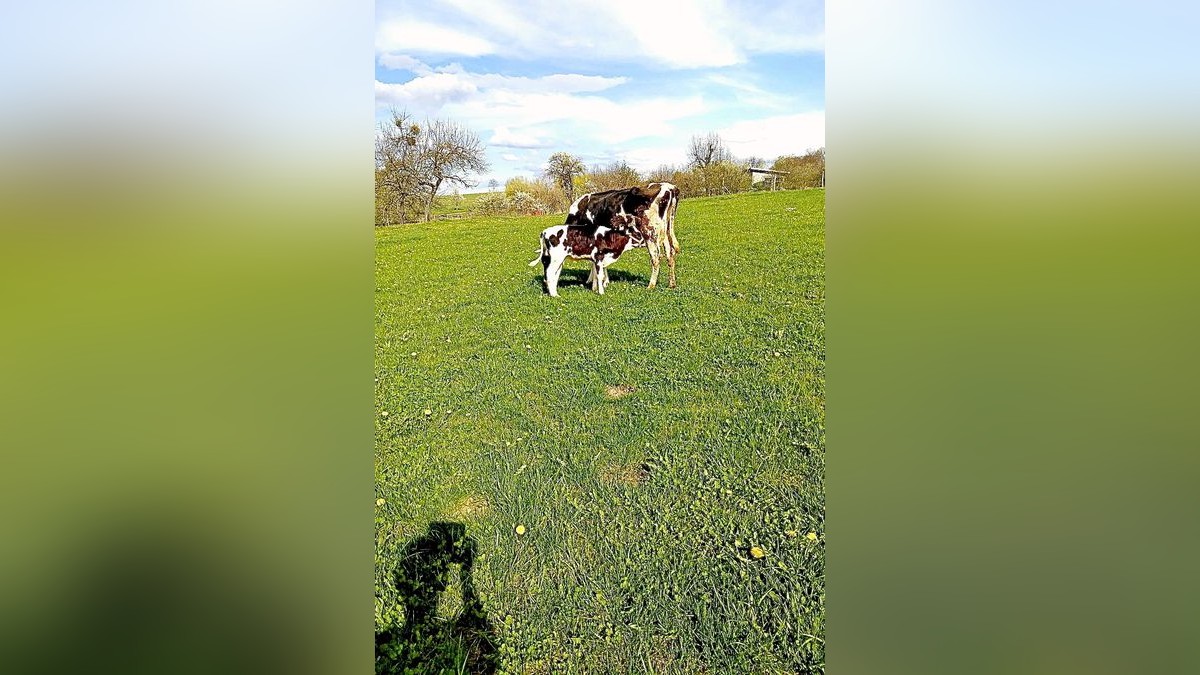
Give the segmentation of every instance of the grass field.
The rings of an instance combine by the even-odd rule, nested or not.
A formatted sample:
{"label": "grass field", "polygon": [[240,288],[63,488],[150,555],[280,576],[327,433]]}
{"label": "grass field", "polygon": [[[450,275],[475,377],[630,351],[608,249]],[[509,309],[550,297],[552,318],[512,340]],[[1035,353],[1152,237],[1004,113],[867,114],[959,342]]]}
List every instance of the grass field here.
{"label": "grass field", "polygon": [[416,672],[585,673],[743,673],[824,672],[824,190],[745,194],[682,200],[677,216],[679,288],[667,289],[648,290],[649,262],[644,250],[629,251],[610,270],[611,284],[603,297],[585,289],[586,265],[568,262],[556,300],[542,291],[540,266],[531,269],[539,232],[563,216],[465,219],[376,229],[376,591],[377,669]]}
{"label": "grass field", "polygon": [[[485,195],[494,193],[468,193],[458,197],[446,195],[440,196],[435,200],[431,213],[434,218],[461,218],[470,215],[475,202]],[[502,190],[494,194],[503,194]]]}

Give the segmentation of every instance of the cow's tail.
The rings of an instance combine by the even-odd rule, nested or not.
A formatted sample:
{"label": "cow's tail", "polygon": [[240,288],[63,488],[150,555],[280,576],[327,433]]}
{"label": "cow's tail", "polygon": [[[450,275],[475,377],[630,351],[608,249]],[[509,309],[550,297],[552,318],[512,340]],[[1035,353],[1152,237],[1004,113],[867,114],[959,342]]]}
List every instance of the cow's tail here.
{"label": "cow's tail", "polygon": [[539,248],[537,252],[537,257],[528,264],[528,266],[533,267],[539,264],[547,254],[546,247],[546,242],[544,238],[542,238]]}
{"label": "cow's tail", "polygon": [[666,227],[668,240],[672,250],[677,254],[680,250],[680,246],[675,234],[674,227],[676,211],[678,201],[677,190],[670,195],[670,201],[668,208]]}

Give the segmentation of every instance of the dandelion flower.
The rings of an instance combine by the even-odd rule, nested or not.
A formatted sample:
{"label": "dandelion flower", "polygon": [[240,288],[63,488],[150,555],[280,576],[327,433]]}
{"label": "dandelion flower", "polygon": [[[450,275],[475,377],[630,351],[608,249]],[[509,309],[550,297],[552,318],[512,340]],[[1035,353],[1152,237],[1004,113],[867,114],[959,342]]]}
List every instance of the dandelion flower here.
{"label": "dandelion flower", "polygon": [[798,531],[796,530],[787,530],[786,532],[785,530],[785,535],[790,538],[794,538],[798,535]]}
{"label": "dandelion flower", "polygon": [[388,410],[387,412],[386,410],[381,412],[381,416],[384,417],[388,417],[389,415]]}
{"label": "dandelion flower", "polygon": [[811,531],[805,537],[811,541],[816,541],[818,538],[817,532]]}
{"label": "dandelion flower", "polygon": [[432,414],[432,410],[427,408],[427,409],[424,410],[424,414],[427,416],[431,415]]}
{"label": "dandelion flower", "polygon": [[515,531],[518,536],[523,536],[526,531],[525,525],[516,525]]}
{"label": "dandelion flower", "polygon": [[752,546],[750,549],[750,554],[754,559],[759,559],[763,558],[766,554],[762,548],[758,546]]}
{"label": "dandelion flower", "polygon": [[381,506],[385,504],[386,502],[384,498],[378,498],[376,501],[376,506]]}

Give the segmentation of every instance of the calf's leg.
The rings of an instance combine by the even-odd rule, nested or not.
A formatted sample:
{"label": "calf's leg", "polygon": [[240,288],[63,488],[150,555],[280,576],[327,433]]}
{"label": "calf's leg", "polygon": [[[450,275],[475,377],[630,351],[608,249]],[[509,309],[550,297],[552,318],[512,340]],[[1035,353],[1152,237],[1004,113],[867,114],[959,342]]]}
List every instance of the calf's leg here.
{"label": "calf's leg", "polygon": [[558,297],[557,288],[558,281],[566,256],[552,251],[548,262],[545,267],[545,272],[546,284],[548,292],[551,297]]}

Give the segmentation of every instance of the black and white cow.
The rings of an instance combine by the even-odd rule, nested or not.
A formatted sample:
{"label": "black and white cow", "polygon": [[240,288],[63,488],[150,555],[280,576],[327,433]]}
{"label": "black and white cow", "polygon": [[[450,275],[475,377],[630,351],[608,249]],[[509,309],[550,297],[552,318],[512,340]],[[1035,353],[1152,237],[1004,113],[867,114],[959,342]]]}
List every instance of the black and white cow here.
{"label": "black and white cow", "polygon": [[642,233],[642,240],[637,246],[647,248],[651,259],[652,272],[648,287],[655,288],[660,266],[660,250],[666,254],[669,267],[669,287],[676,286],[675,259],[680,248],[674,232],[674,221],[679,198],[679,190],[672,183],[656,182],[644,187],[634,187],[584,194],[571,204],[566,221],[566,225],[606,225],[612,223],[614,219],[623,220],[629,217],[634,219],[634,227]]}
{"label": "black and white cow", "polygon": [[541,262],[543,266],[546,287],[550,296],[558,298],[557,283],[566,258],[589,260],[592,264],[592,272],[589,280],[594,291],[602,295],[608,282],[606,267],[616,261],[622,253],[632,248],[645,245],[643,232],[633,226],[635,219],[631,216],[616,216],[606,224],[586,224],[558,225],[547,228],[542,232],[540,256],[529,263],[531,267]]}

